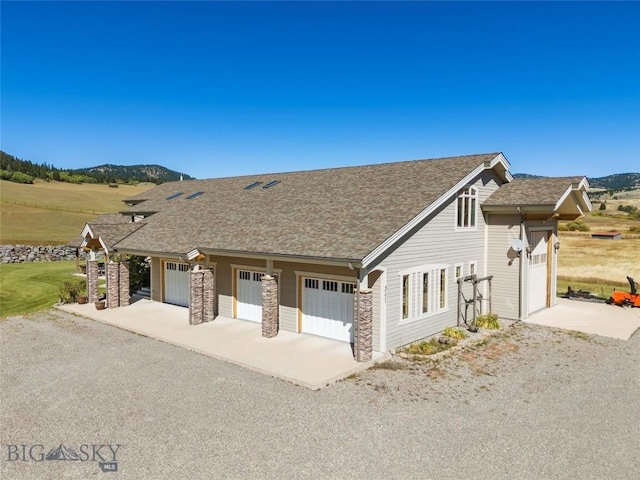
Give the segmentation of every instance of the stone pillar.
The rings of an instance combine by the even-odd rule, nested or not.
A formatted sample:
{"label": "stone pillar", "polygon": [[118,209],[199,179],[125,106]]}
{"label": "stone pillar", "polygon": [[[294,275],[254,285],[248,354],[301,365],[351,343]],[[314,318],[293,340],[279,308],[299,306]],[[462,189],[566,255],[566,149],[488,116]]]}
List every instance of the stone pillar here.
{"label": "stone pillar", "polygon": [[190,325],[197,325],[203,323],[204,319],[203,311],[204,297],[203,292],[204,276],[202,271],[190,271],[190,290],[189,313],[189,321]]}
{"label": "stone pillar", "polygon": [[91,303],[98,301],[98,260],[87,260],[87,292],[88,302]]}
{"label": "stone pillar", "polygon": [[119,306],[129,306],[130,302],[130,286],[129,263],[124,261],[118,263],[119,267]]}
{"label": "stone pillar", "polygon": [[213,268],[207,268],[202,271],[203,275],[203,321],[206,322],[213,321],[215,317],[216,306],[216,288],[215,273]]}
{"label": "stone pillar", "polygon": [[361,362],[369,361],[372,359],[373,343],[373,293],[371,289],[364,289],[360,291],[358,304],[357,293],[355,300],[357,303],[357,311],[359,311],[359,316],[354,319],[357,323],[359,317],[359,324],[356,332],[357,338],[355,338],[356,346],[356,361]]}
{"label": "stone pillar", "polygon": [[278,286],[275,278],[269,275],[265,275],[262,279],[262,336],[268,338],[274,337],[278,334],[279,322]]}
{"label": "stone pillar", "polygon": [[115,308],[119,306],[120,302],[120,278],[119,263],[108,262],[106,265],[107,294],[106,299],[108,308]]}

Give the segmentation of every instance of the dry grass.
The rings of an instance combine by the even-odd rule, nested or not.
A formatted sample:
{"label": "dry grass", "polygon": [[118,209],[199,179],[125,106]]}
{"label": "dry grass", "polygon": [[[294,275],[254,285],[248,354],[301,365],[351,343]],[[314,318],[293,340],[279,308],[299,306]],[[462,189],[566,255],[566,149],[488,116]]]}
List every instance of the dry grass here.
{"label": "dry grass", "polygon": [[558,257],[558,276],[577,280],[582,279],[587,282],[591,279],[599,279],[604,281],[624,284],[627,275],[640,280],[640,239],[604,240],[598,240],[587,237],[567,237],[560,235],[561,248]]}
{"label": "dry grass", "polygon": [[80,233],[85,223],[94,219],[101,213],[112,213],[121,210],[123,206],[123,200],[153,187],[153,184],[142,184],[137,186],[121,185],[117,188],[111,188],[103,184],[71,184],[59,182],[46,182],[38,180],[32,185],[19,184],[0,180],[0,219],[1,223],[0,234],[0,243],[5,244],[25,243],[44,244],[58,244],[67,242]]}
{"label": "dry grass", "polygon": [[[599,204],[594,204],[594,212],[578,219],[590,226],[590,232],[581,234],[560,232],[561,247],[558,257],[558,277],[572,285],[580,283],[591,285],[592,290],[598,285],[610,290],[612,285],[622,287],[628,285],[626,281],[627,275],[640,280],[640,238],[627,238],[620,240],[599,240],[590,238],[592,232],[613,230],[626,234],[633,227],[640,228],[640,221],[622,212],[617,211],[618,205],[632,205],[640,208],[640,190],[616,193],[613,197],[607,199],[607,211],[597,211]],[[594,290],[599,292],[600,288]]]}

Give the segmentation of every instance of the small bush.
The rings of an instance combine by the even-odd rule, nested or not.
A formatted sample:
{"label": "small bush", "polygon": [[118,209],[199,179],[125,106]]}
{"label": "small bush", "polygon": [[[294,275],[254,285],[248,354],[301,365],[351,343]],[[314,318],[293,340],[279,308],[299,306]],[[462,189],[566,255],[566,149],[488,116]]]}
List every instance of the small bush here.
{"label": "small bush", "polygon": [[487,314],[485,315],[481,315],[476,318],[476,326],[481,328],[490,329],[499,329],[500,327],[497,314]]}
{"label": "small bush", "polygon": [[607,209],[606,203],[604,202],[602,202],[599,207],[600,208],[598,209],[602,211]]}
{"label": "small bush", "polygon": [[570,230],[568,229],[566,224],[562,223],[563,224],[558,224],[558,228],[557,226],[558,231],[566,231]]}
{"label": "small bush", "polygon": [[576,221],[572,222],[567,223],[567,229],[570,231],[577,231],[586,232],[590,231],[590,227],[582,222]]}
{"label": "small bush", "polygon": [[447,327],[441,334],[450,338],[457,339],[459,340],[467,338],[467,334],[461,329],[453,327]]}
{"label": "small bush", "polygon": [[404,349],[405,352],[411,354],[429,355],[437,353],[448,349],[456,344],[455,340],[447,344],[440,343],[437,338],[433,338],[427,341],[424,341],[410,345]]}
{"label": "small bush", "polygon": [[59,288],[59,294],[60,300],[66,303],[72,303],[76,302],[78,297],[86,294],[86,279],[82,278],[75,279],[69,280],[64,281],[63,285]]}

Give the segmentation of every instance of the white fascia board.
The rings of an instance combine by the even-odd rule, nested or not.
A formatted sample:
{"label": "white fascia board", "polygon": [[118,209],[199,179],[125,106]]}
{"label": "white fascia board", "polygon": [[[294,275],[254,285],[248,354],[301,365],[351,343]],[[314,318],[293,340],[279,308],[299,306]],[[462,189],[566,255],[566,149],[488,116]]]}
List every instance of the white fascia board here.
{"label": "white fascia board", "polygon": [[108,255],[109,254],[109,250],[108,250],[107,246],[103,240],[102,237],[99,236],[98,238],[99,242],[101,245],[105,253],[106,254]]}
{"label": "white fascia board", "polygon": [[508,173],[509,164],[505,157],[501,153],[489,162],[480,165],[472,171],[436,200],[416,216],[377,247],[373,251],[363,258],[362,262],[363,268],[368,269],[370,265],[374,263],[376,259],[397,243],[400,239],[430,215],[434,212],[460,190],[469,184],[469,182],[486,170],[494,169],[497,164],[502,164]]}
{"label": "white fascia board", "polygon": [[87,239],[87,235],[91,236],[90,237],[90,238],[94,238],[94,235],[91,229],[89,224],[87,223],[83,229],[82,234],[83,238]]}
{"label": "white fascia board", "polygon": [[582,197],[584,204],[586,208],[589,212],[593,210],[593,206],[589,198],[586,190],[584,190],[580,193],[582,193]]}
{"label": "white fascia board", "polygon": [[592,205],[589,199],[587,194],[588,182],[585,176],[577,185],[575,184],[569,186],[565,192],[558,201],[555,206],[555,210],[558,210],[567,198],[574,192],[577,194],[577,203],[582,199],[582,205],[578,205],[579,210],[583,210],[592,211]]}
{"label": "white fascia board", "polygon": [[573,191],[573,186],[569,186],[567,189],[556,203],[554,207],[554,210],[558,210],[567,198]]}

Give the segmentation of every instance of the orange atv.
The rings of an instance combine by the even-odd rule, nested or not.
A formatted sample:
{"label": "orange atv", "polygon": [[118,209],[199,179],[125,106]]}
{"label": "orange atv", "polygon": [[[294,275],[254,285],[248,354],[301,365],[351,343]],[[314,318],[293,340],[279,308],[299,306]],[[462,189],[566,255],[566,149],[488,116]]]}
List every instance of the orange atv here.
{"label": "orange atv", "polygon": [[614,291],[612,295],[607,302],[607,303],[616,305],[628,308],[633,307],[640,307],[640,294],[638,294],[635,282],[633,278],[627,276],[627,279],[630,285],[630,292]]}

